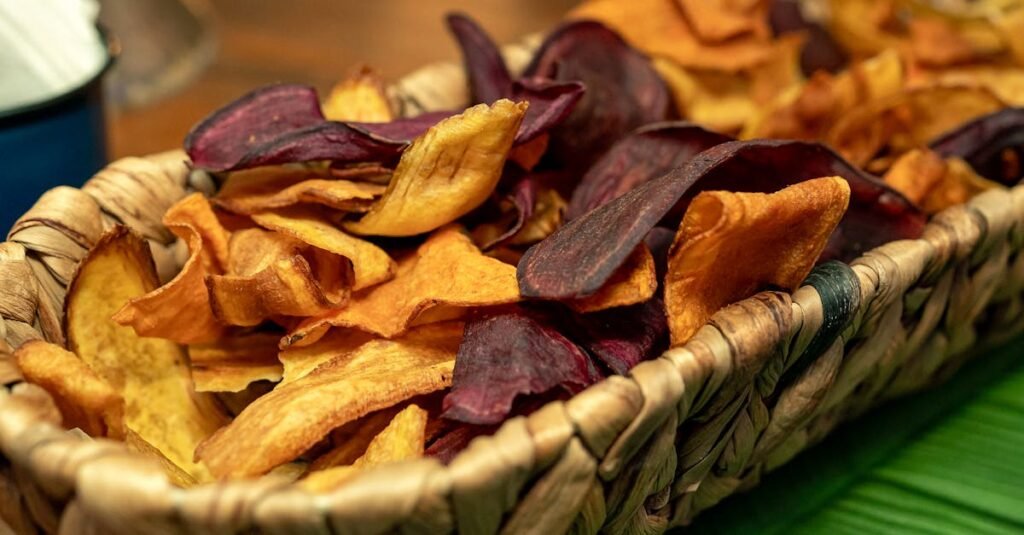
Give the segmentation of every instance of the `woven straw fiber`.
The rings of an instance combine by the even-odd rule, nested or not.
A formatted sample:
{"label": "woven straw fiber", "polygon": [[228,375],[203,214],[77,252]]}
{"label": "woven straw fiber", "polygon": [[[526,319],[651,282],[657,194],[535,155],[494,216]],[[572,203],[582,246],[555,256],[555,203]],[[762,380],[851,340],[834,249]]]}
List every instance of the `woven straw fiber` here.
{"label": "woven straw fiber", "polygon": [[[65,288],[76,264],[107,227],[120,222],[149,238],[163,278],[175,273],[185,251],[158,222],[166,208],[190,191],[213,192],[210,176],[189,170],[180,151],[116,161],[79,189],[64,187],[49,191],[16,224],[0,249],[0,396],[0,527],[15,533],[450,533],[658,533],[670,526],[684,524],[731,493],[756,485],[762,474],[782,464],[843,421],[888,398],[937,383],[950,375],[972,354],[1024,330],[1024,187],[987,193],[935,217],[921,239],[890,243],[847,265],[832,262],[819,267],[796,293],[765,292],[720,311],[691,341],[633,369],[628,377],[611,377],[567,401],[550,403],[530,416],[509,419],[494,436],[477,439],[447,466],[426,458],[367,470],[331,494],[313,495],[275,476],[182,489],[172,486],[156,462],[129,452],[122,444],[61,429],[59,414],[45,391],[22,382],[9,352],[26,340],[40,338],[63,344],[62,313]],[[458,69],[426,81],[399,84],[395,96],[406,111],[442,107],[464,94]]]}

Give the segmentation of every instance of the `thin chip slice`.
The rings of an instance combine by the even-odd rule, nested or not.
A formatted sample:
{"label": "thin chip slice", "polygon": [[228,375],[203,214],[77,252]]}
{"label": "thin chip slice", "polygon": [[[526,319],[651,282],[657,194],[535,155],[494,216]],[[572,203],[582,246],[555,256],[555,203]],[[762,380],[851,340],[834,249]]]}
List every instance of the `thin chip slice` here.
{"label": "thin chip slice", "polygon": [[665,299],[672,346],[684,343],[720,308],[747,297],[768,286],[794,291],[814,266],[834,229],[844,215],[850,199],[850,185],[838,176],[805,181],[771,194],[710,191],[699,194],[691,203],[680,226],[670,254],[669,267],[665,282]]}
{"label": "thin chip slice", "polygon": [[205,281],[206,275],[223,273],[227,266],[229,234],[220,224],[209,203],[201,194],[197,193],[183,199],[170,208],[164,216],[163,223],[176,235],[187,242],[190,254],[181,271],[170,282],[143,295],[133,296],[114,316],[114,320],[121,325],[131,326],[139,336],[164,338],[183,344],[207,342],[219,338],[225,327],[214,315]]}
{"label": "thin chip slice", "polygon": [[658,288],[658,281],[653,257],[649,249],[645,245],[640,244],[611,278],[594,295],[570,301],[569,305],[578,312],[585,313],[642,303],[650,299]]}
{"label": "thin chip slice", "polygon": [[426,438],[427,411],[414,404],[410,404],[393,418],[386,428],[374,437],[367,447],[364,454],[349,465],[335,466],[310,472],[298,485],[311,492],[328,492],[336,488],[349,479],[355,470],[392,462],[422,457]]}
{"label": "thin chip slice", "polygon": [[475,307],[499,305],[517,302],[520,298],[514,267],[484,255],[462,231],[460,227],[452,225],[438,230],[413,253],[400,260],[394,279],[354,295],[346,307],[304,321],[287,336],[291,339],[304,339],[315,333],[323,333],[326,326],[355,328],[389,338],[402,334],[423,314],[438,306],[461,307]]}
{"label": "thin chip slice", "polygon": [[340,121],[371,122],[387,122],[392,120],[394,116],[382,79],[373,69],[364,66],[347,79],[335,85],[321,107],[324,117],[329,120]]}
{"label": "thin chip slice", "polygon": [[188,488],[196,485],[198,482],[193,476],[183,470],[166,457],[160,450],[148,442],[136,433],[129,430],[124,437],[124,441],[129,450],[143,455],[156,461],[163,470],[172,484],[180,488]]}
{"label": "thin chip slice", "polygon": [[388,407],[417,395],[433,392],[450,386],[457,348],[462,336],[463,326],[460,322],[428,325],[412,330],[403,339],[379,340],[363,345],[358,351],[321,366],[305,377],[277,388],[249,405],[235,420],[205,441],[196,452],[197,458],[208,465],[212,473],[223,479],[258,475],[295,458],[336,428],[371,412]]}
{"label": "thin chip slice", "polygon": [[211,343],[192,345],[188,347],[193,379],[197,392],[240,392],[256,381],[279,381],[282,376],[282,366],[277,357],[277,345],[280,335],[275,333],[257,332],[230,336]]}
{"label": "thin chip slice", "polygon": [[40,386],[52,396],[63,417],[64,425],[70,428],[79,428],[91,436],[119,438],[123,435],[124,401],[119,393],[75,355],[54,344],[36,340],[24,343],[15,353],[17,364],[26,381]]}
{"label": "thin chip slice", "polygon": [[935,153],[926,149],[915,149],[904,154],[894,162],[884,177],[884,181],[903,194],[927,213],[933,214],[952,206],[964,203],[978,193],[1002,186],[980,176],[962,159],[954,158],[945,161]]}
{"label": "thin chip slice", "polygon": [[337,358],[352,353],[376,337],[363,331],[346,329],[332,331],[313,343],[305,345],[285,348],[277,356],[283,367],[283,376],[280,384],[287,384],[307,375],[319,366]]}
{"label": "thin chip slice", "polygon": [[410,236],[431,231],[462,216],[485,201],[497,184],[507,156],[527,108],[526,102],[515,103],[502,99],[490,106],[480,105],[468,109],[461,114],[441,121],[416,140],[403,154],[386,192],[362,219],[346,224],[347,229],[358,234],[390,236]]}
{"label": "thin chip slice", "polygon": [[317,471],[338,466],[350,465],[363,455],[374,438],[383,431],[399,412],[405,407],[404,403],[374,412],[332,431],[330,435],[330,441],[336,446],[317,457],[309,466],[310,471]]}
{"label": "thin chip slice", "polygon": [[254,215],[253,220],[262,227],[287,235],[312,246],[349,259],[353,265],[354,275],[353,291],[358,291],[391,279],[395,270],[395,263],[385,251],[370,242],[354,237],[330,224],[312,210],[288,209]]}
{"label": "thin chip slice", "polygon": [[[104,235],[81,263],[70,285],[65,304],[68,347],[99,376],[107,382],[125,399],[125,426],[158,449],[176,465],[199,481],[209,480],[210,474],[204,465],[192,461],[195,447],[225,422],[212,398],[196,394],[190,377],[184,350],[173,342],[165,339],[138,336],[131,328],[120,326],[109,318],[126,301],[152,291],[158,283],[148,245],[142,238],[119,225]],[[188,317],[197,317],[198,311],[185,310],[180,313]]]}
{"label": "thin chip slice", "polygon": [[[260,167],[255,169],[232,172],[212,202],[218,206],[237,214],[252,215],[263,211],[300,204],[317,204],[345,212],[366,212],[376,198],[382,195],[387,187],[376,183],[326,177],[325,173],[311,170],[282,167]],[[371,177],[375,168],[366,168]]]}

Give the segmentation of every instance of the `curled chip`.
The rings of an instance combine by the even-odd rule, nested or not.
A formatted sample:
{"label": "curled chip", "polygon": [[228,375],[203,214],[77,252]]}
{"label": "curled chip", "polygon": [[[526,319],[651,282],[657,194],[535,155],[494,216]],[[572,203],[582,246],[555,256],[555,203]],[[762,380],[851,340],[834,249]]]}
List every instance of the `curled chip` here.
{"label": "curled chip", "polygon": [[278,358],[283,366],[283,375],[281,384],[287,384],[307,375],[319,366],[338,357],[350,354],[366,343],[374,339],[373,335],[357,330],[334,330],[313,343],[297,347],[289,347],[279,352]]}
{"label": "curled chip", "polygon": [[[1020,152],[1024,146],[1024,108],[1006,108],[966,123],[930,142],[930,148],[943,157],[948,158],[953,157],[965,160],[973,170],[989,179],[1008,185],[1013,185],[1019,181],[1024,173],[1020,164]],[[1015,154],[1016,158],[1007,156]]]}
{"label": "curled chip", "polygon": [[497,46],[486,32],[467,16],[458,12],[446,17],[447,26],[457,41],[463,57],[473,103],[488,103],[507,97],[513,82],[507,66]]}
{"label": "curled chip", "polygon": [[336,488],[351,476],[354,470],[397,461],[422,457],[426,438],[427,411],[414,404],[411,404],[396,415],[387,426],[371,440],[364,453],[350,465],[338,465],[311,472],[299,482],[301,487],[313,492],[327,492]]}
{"label": "curled chip", "polygon": [[124,401],[119,393],[75,355],[55,345],[38,340],[24,343],[15,353],[18,367],[26,381],[40,386],[52,396],[63,417],[64,425],[69,428],[79,428],[91,436],[120,438],[124,434],[123,419]]}
{"label": "curled chip", "polygon": [[665,285],[665,300],[672,346],[684,343],[719,309],[767,287],[795,290],[813,267],[847,208],[850,198],[850,186],[839,176],[805,181],[771,194],[737,193],[718,191],[703,192],[692,201],[682,221],[671,251]]}
{"label": "curled chip", "polygon": [[335,85],[322,105],[322,112],[326,119],[336,121],[377,122],[387,122],[392,120],[394,116],[383,82],[378,74],[371,68],[364,66],[357,71],[353,76]]}
{"label": "curled chip", "polygon": [[632,367],[644,360],[656,357],[667,347],[668,329],[664,306],[662,299],[652,298],[646,303],[594,313],[574,315],[569,325],[573,340],[615,373],[625,376]]}
{"label": "curled chip", "polygon": [[462,216],[485,201],[497,184],[508,153],[527,107],[524,103],[515,104],[506,100],[500,100],[491,106],[479,105],[437,124],[416,140],[402,156],[386,192],[360,220],[348,223],[345,228],[359,234],[394,236],[409,236],[431,231]]}
{"label": "curled chip", "polygon": [[171,483],[180,488],[188,488],[196,485],[198,482],[195,477],[185,471],[169,459],[157,448],[148,442],[136,433],[129,430],[124,437],[125,444],[129,450],[140,454],[156,461],[161,467]]}
{"label": "curled chip", "polygon": [[[236,214],[250,215],[269,210],[301,204],[315,204],[346,212],[365,212],[386,189],[384,185],[371,182],[353,181],[362,178],[357,173],[348,172],[352,179],[326,178],[324,173],[307,169],[279,167],[263,167],[231,173],[213,201],[217,205]],[[371,178],[378,175],[382,170],[376,166],[357,168]]]}
{"label": "curled chip", "polygon": [[657,289],[658,283],[654,260],[649,249],[641,243],[618,270],[597,292],[592,295],[571,301],[569,305],[578,312],[593,312],[613,308],[643,303],[652,297]]}
{"label": "curled chip", "polygon": [[354,276],[351,263],[328,252],[315,248],[283,234],[257,229],[246,229],[232,234],[230,262],[226,275],[209,275],[206,280],[215,315],[228,325],[253,326],[265,320],[282,316],[312,316],[341,305],[347,301]]}
{"label": "curled chip", "polygon": [[926,213],[933,214],[952,206],[964,203],[978,193],[1001,186],[980,176],[971,169],[970,165],[958,158],[951,158],[945,161],[935,153],[926,149],[916,149],[903,154],[891,167],[884,177],[885,182],[902,193],[910,200],[922,208]]}
{"label": "curled chip", "polygon": [[[70,285],[65,303],[68,346],[97,375],[113,387],[124,400],[124,427],[156,448],[176,465],[199,481],[209,480],[207,468],[193,461],[193,452],[198,444],[224,423],[224,419],[212,398],[195,393],[183,349],[170,340],[138,336],[131,328],[120,326],[109,318],[125,302],[154,290],[158,283],[148,245],[142,238],[123,227],[115,227],[101,238],[81,263]],[[194,318],[201,312],[185,309],[178,314]]]}
{"label": "curled chip", "polygon": [[207,275],[223,273],[227,267],[230,233],[222,227],[206,199],[198,192],[183,199],[170,208],[164,216],[163,223],[172,232],[187,243],[190,254],[182,269],[170,282],[143,295],[133,296],[114,316],[114,320],[122,325],[131,326],[139,336],[163,338],[184,344],[207,342],[218,339],[225,327],[214,315],[205,281]]}
{"label": "curled chip", "polygon": [[263,332],[234,334],[211,343],[191,345],[187,348],[192,369],[192,375],[197,391],[204,392],[240,392],[254,382],[263,380],[278,381],[282,376],[282,365],[278,360],[277,347],[280,334]]}
{"label": "curled chip", "polygon": [[352,289],[358,291],[391,279],[395,270],[395,263],[385,251],[370,242],[352,236],[334,226],[311,210],[289,209],[257,214],[252,217],[258,225],[291,237],[316,248],[344,257],[351,262],[355,277]]}
{"label": "curled chip", "polygon": [[196,457],[206,464],[214,475],[222,478],[258,475],[293,459],[326,436],[331,430],[374,411],[389,407],[417,395],[433,392],[449,386],[456,353],[463,329],[462,323],[442,323],[422,326],[395,340],[377,340],[364,345],[357,351],[323,365],[307,376],[279,387],[250,404],[229,424],[199,446]]}
{"label": "curled chip", "polygon": [[415,252],[399,260],[394,279],[354,295],[347,306],[304,321],[288,335],[295,341],[323,332],[327,326],[355,328],[389,338],[403,334],[423,314],[438,308],[477,307],[515,303],[520,299],[514,267],[484,255],[462,231],[460,227],[452,225],[436,231]]}
{"label": "curled chip", "polygon": [[869,102],[852,109],[840,117],[829,130],[823,139],[855,165],[865,166],[885,148],[888,155],[898,155],[914,148],[924,147],[936,137],[970,120],[1003,108],[1003,103],[987,89],[962,87],[932,87],[905,90],[888,98]]}

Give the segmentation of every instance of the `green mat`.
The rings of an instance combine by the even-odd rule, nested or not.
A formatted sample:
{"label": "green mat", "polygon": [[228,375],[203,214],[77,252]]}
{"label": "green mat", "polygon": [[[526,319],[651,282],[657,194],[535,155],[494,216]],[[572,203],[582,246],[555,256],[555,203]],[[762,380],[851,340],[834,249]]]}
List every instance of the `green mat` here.
{"label": "green mat", "polygon": [[797,457],[792,463],[765,477],[760,486],[752,492],[733,496],[700,516],[693,525],[679,533],[750,533],[765,534],[788,533],[1024,533],[1024,337],[973,361],[942,387],[879,407],[863,419],[845,425],[820,444]]}

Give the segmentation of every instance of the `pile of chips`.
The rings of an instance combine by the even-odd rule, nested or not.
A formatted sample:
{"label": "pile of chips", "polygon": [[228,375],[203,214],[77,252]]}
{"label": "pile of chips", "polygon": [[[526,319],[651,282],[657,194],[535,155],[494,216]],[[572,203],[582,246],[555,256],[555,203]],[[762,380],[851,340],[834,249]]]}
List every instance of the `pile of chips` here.
{"label": "pile of chips", "polygon": [[469,108],[399,118],[383,82],[366,68],[335,87],[323,103],[309,86],[279,85],[259,89],[217,111],[195,127],[184,143],[193,166],[211,173],[221,185],[215,197],[187,196],[166,213],[163,223],[188,247],[188,259],[173,280],[160,284],[145,240],[121,226],[107,233],[79,266],[66,300],[67,349],[34,341],[16,352],[24,376],[53,394],[67,426],[116,439],[161,461],[178,485],[267,474],[296,479],[311,492],[331,491],[364,467],[428,454],[446,462],[474,437],[491,432],[506,419],[570,395],[687,341],[721,308],[766,289],[795,290],[819,261],[852,260],[875,245],[920,236],[929,214],[1021,179],[1024,111],[1010,107],[1024,96],[1002,80],[1019,80],[1023,7],[1008,1],[972,2],[942,11],[923,2],[837,0],[814,21],[791,2],[752,0],[592,0],[578,7],[541,45],[525,71],[513,76],[492,40],[468,18],[454,14],[447,21],[462,49],[473,102]]}

